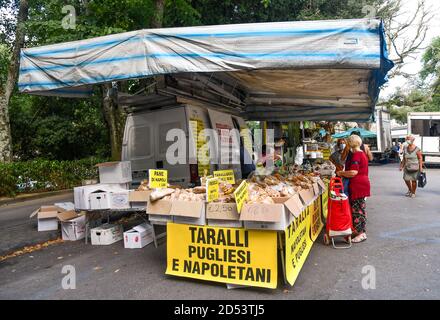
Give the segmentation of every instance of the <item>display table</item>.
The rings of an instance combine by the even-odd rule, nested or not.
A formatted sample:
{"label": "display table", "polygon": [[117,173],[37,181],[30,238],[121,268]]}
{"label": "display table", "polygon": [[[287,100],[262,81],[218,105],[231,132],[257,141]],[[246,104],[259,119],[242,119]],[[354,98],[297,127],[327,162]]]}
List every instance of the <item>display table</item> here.
{"label": "display table", "polygon": [[314,199],[298,216],[293,218],[291,222],[284,231],[253,230],[242,228],[234,228],[200,225],[180,224],[172,222],[167,222],[167,265],[166,274],[197,279],[236,285],[243,285],[276,289],[278,281],[278,252],[280,257],[284,281],[293,286],[306,259],[312,247],[323,227],[322,217],[323,209],[323,198],[322,194]]}

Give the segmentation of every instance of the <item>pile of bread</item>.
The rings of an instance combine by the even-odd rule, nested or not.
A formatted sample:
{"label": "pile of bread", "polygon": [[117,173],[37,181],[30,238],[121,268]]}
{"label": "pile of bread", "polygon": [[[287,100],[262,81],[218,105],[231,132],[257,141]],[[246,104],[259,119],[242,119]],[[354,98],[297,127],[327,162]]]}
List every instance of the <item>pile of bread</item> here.
{"label": "pile of bread", "polygon": [[[274,204],[273,198],[291,197],[304,189],[311,189],[313,185],[320,177],[316,174],[302,174],[298,172],[294,172],[284,176],[277,173],[267,176],[261,176],[255,175],[247,180],[249,196],[247,203],[261,203]],[[187,201],[206,202],[206,186],[201,186],[184,189],[178,186],[169,186],[168,188],[151,190],[150,201],[156,201],[160,199],[167,200]],[[233,185],[222,182],[219,185],[219,197],[215,202],[231,203],[235,203],[234,192],[242,181],[240,180]],[[148,181],[143,181],[137,190],[150,190],[148,187]]]}

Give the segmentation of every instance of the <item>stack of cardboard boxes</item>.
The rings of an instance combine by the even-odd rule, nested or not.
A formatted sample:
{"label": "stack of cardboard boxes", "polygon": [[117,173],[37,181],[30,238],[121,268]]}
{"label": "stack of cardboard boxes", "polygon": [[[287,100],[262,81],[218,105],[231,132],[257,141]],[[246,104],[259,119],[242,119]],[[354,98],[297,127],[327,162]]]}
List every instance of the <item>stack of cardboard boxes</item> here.
{"label": "stack of cardboard boxes", "polygon": [[37,217],[38,231],[47,231],[58,230],[58,224],[61,223],[62,238],[63,240],[74,241],[82,239],[85,237],[86,216],[84,211],[77,213],[74,209],[74,203],[56,203],[50,206],[43,206],[33,212],[30,216],[30,218]]}
{"label": "stack of cardboard boxes", "polygon": [[100,184],[88,185],[74,188],[74,197],[75,209],[80,210],[95,210],[118,209],[126,209],[130,208],[128,184],[132,181],[131,170],[131,165],[130,161],[125,161],[121,162],[109,162],[98,164]]}

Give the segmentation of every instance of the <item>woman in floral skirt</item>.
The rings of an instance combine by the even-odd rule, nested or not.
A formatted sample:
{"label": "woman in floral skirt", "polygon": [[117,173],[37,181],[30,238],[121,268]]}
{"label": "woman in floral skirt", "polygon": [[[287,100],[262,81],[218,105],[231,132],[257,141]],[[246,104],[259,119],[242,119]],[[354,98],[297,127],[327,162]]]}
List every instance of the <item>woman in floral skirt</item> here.
{"label": "woman in floral skirt", "polygon": [[353,135],[348,138],[347,142],[352,152],[352,157],[348,159],[345,165],[345,171],[337,171],[338,176],[350,179],[349,188],[349,196],[352,213],[353,224],[354,232],[352,242],[357,243],[367,240],[366,231],[367,214],[366,211],[366,197],[370,197],[370,182],[368,176],[368,159],[364,151],[361,150],[362,141],[360,137],[356,135]]}

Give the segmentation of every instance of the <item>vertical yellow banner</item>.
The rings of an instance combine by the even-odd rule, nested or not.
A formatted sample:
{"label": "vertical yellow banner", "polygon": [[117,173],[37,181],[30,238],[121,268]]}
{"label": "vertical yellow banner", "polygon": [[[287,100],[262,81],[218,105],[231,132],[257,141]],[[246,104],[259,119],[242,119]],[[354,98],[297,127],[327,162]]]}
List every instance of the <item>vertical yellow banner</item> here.
{"label": "vertical yellow banner", "polygon": [[286,264],[286,278],[289,284],[293,286],[306,259],[313,244],[309,236],[310,232],[311,219],[310,218],[310,207],[308,207],[297,217],[294,220],[285,231],[285,240],[286,246],[285,250]]}

